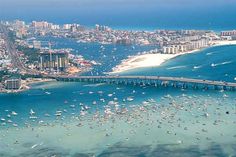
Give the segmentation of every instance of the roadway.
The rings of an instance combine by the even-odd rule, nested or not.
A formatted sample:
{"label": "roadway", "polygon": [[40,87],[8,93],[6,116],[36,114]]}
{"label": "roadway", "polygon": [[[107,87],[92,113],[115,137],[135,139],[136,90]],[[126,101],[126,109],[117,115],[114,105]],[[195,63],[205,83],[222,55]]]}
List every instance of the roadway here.
{"label": "roadway", "polygon": [[236,83],[231,82],[215,81],[209,80],[195,79],[179,77],[170,77],[152,76],[120,76],[116,75],[112,76],[113,75],[109,76],[64,76],[52,75],[48,75],[44,77],[48,77],[56,79],[73,79],[71,80],[76,79],[108,79],[113,80],[115,79],[120,80],[118,79],[127,80],[131,79],[136,80],[146,80],[151,82],[152,81],[167,81],[176,82],[187,83],[198,84],[218,86],[236,87]]}
{"label": "roadway", "polygon": [[11,38],[10,40],[9,33],[10,32],[9,29],[7,27],[1,24],[0,25],[0,32],[3,33],[4,36],[3,37],[5,41],[6,49],[8,51],[6,51],[9,56],[11,60],[11,62],[14,68],[16,68],[22,73],[28,74],[32,74],[34,75],[39,74],[39,73],[33,70],[26,68],[24,64],[20,59],[20,57],[17,51],[16,46],[12,40]]}

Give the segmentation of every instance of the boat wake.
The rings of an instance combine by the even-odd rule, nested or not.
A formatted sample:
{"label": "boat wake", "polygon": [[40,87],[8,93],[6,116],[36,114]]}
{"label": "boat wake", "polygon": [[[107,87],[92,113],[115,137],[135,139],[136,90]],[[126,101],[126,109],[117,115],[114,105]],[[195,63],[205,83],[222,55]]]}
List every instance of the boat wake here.
{"label": "boat wake", "polygon": [[207,57],[209,55],[211,55],[221,52],[223,50],[217,50],[219,51],[214,51],[206,53]]}
{"label": "boat wake", "polygon": [[214,53],[208,53],[205,55],[209,56],[207,55],[212,55]]}
{"label": "boat wake", "polygon": [[193,69],[197,69],[202,68],[202,65],[198,66],[194,66]]}
{"label": "boat wake", "polygon": [[168,70],[179,69],[187,67],[185,66],[174,66],[176,67],[165,68]]}
{"label": "boat wake", "polygon": [[208,56],[216,53],[216,51],[211,52],[205,54]]}
{"label": "boat wake", "polygon": [[96,87],[104,85],[106,83],[98,83],[96,84],[92,84],[82,85],[85,87]]}
{"label": "boat wake", "polygon": [[215,64],[213,63],[212,62],[211,66],[214,67],[222,65],[224,65],[232,63],[232,61],[228,61],[224,62]]}

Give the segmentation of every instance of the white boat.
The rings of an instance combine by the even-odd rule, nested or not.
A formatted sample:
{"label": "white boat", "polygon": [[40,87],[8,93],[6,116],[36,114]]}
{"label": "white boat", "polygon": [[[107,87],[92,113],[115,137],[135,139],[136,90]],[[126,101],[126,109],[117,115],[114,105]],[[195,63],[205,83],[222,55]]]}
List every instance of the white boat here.
{"label": "white boat", "polygon": [[39,117],[33,116],[28,117],[31,119],[37,119]]}
{"label": "white boat", "polygon": [[85,110],[89,110],[91,108],[88,106],[84,106]]}
{"label": "white boat", "polygon": [[103,94],[103,91],[98,91],[98,94]]}
{"label": "white boat", "polygon": [[45,92],[45,94],[50,95],[52,93],[48,92]]}
{"label": "white boat", "polygon": [[195,66],[192,68],[197,69],[198,69],[202,66]]}
{"label": "white boat", "polygon": [[95,101],[94,100],[92,104],[95,105],[98,103]]}
{"label": "white boat", "polygon": [[171,99],[172,98],[171,95],[168,94],[163,97],[165,98],[170,98]]}
{"label": "white boat", "polygon": [[133,101],[134,100],[133,97],[127,97],[127,101]]}
{"label": "white boat", "polygon": [[157,102],[155,100],[151,98],[152,99],[148,99],[148,102],[153,103]]}
{"label": "white boat", "polygon": [[86,112],[84,111],[80,111],[80,115],[82,116],[86,115]]}
{"label": "white boat", "polygon": [[46,113],[45,115],[46,117],[50,117],[50,114]]}
{"label": "white boat", "polygon": [[62,115],[62,111],[56,111],[55,117],[56,116],[61,116]]}
{"label": "white boat", "polygon": [[105,99],[101,98],[100,100],[101,102],[105,102]]}
{"label": "white boat", "polygon": [[35,113],[31,108],[30,113],[30,115],[36,114]]}
{"label": "white boat", "polygon": [[13,125],[14,127],[18,127],[18,125],[14,123]]}
{"label": "white boat", "polygon": [[14,111],[13,110],[11,114],[14,116],[18,115],[19,114]]}
{"label": "white boat", "polygon": [[228,98],[229,96],[225,94],[224,93],[223,98]]}
{"label": "white boat", "polygon": [[75,105],[70,105],[71,108],[75,108]]}
{"label": "white boat", "polygon": [[6,122],[11,123],[12,123],[12,120],[9,120]]}

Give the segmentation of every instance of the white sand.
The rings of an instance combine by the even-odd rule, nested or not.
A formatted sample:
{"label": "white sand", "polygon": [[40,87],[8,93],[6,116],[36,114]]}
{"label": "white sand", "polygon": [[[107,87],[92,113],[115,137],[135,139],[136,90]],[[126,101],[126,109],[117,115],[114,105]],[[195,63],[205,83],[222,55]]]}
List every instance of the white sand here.
{"label": "white sand", "polygon": [[113,67],[113,72],[110,73],[117,73],[125,71],[136,68],[144,67],[148,67],[157,66],[161,64],[167,60],[168,60],[176,56],[177,55],[167,54],[142,54],[144,55],[132,56],[127,59],[122,61],[122,63],[114,68]]}
{"label": "white sand", "polygon": [[228,41],[224,41],[226,40],[222,41],[214,41],[210,44],[213,44],[213,46],[217,46],[230,45],[236,45],[236,40]]}
{"label": "white sand", "polygon": [[113,74],[122,72],[137,68],[148,67],[156,67],[162,64],[163,63],[168,60],[176,57],[182,55],[189,53],[193,53],[199,51],[199,49],[198,49],[196,50],[195,50],[187,52],[176,54],[163,54],[159,53],[155,54],[144,54],[135,56],[131,56],[127,59],[122,61],[123,62],[119,65],[113,68],[113,71],[109,73],[112,74]]}
{"label": "white sand", "polygon": [[[166,61],[181,55],[192,53],[200,51],[200,49],[195,49],[197,50],[194,50],[182,53],[174,54],[163,54],[159,53],[155,54],[144,54],[135,56],[131,56],[127,59],[123,60],[121,64],[114,67],[112,72],[108,73],[110,74],[114,74],[123,72],[134,69],[138,68],[149,67],[155,67],[159,66]],[[215,46],[232,45],[236,45],[236,40],[232,41],[212,41],[210,46],[208,47]]]}

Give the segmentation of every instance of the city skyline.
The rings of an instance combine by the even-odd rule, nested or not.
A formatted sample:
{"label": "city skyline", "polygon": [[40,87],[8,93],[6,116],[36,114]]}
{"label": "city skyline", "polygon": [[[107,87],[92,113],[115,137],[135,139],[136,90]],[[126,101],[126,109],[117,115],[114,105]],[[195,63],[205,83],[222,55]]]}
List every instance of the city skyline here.
{"label": "city skyline", "polygon": [[[192,1],[183,0],[176,2],[172,0],[165,1],[161,0],[156,1],[152,0],[147,1],[141,0],[136,1],[132,0],[127,1],[117,0],[110,1],[106,0],[87,1],[81,0],[71,0],[67,1],[63,0],[56,1],[52,0],[47,1],[43,0],[34,2],[27,0],[18,1],[14,0],[1,2],[0,11],[0,19],[6,20],[21,19],[29,22],[33,20],[45,20],[56,23],[79,23],[91,26],[97,23],[102,24],[109,25],[113,27],[131,27],[162,28],[172,28],[177,27],[186,28],[190,27],[204,29],[204,28],[211,29],[219,29],[219,26],[230,29],[236,25],[234,21],[236,20],[235,16],[236,12],[234,8],[236,2],[232,0],[226,2],[222,0],[215,1],[211,0],[206,2],[202,0],[200,1]],[[189,20],[189,24],[185,22]]]}

